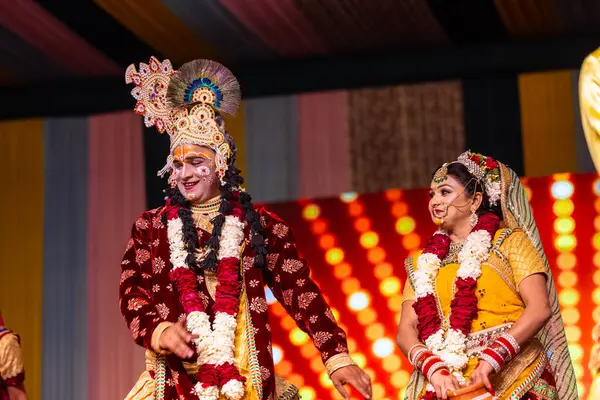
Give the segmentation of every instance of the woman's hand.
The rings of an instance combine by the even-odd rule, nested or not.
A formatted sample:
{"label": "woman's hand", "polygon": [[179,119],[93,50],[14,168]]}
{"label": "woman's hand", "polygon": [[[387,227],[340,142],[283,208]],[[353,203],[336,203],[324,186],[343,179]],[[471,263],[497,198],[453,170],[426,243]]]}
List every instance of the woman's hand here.
{"label": "woman's hand", "polygon": [[434,387],[436,392],[437,398],[445,400],[448,399],[447,392],[450,390],[459,390],[460,386],[456,378],[445,369],[440,369],[433,374],[431,378],[431,383]]}
{"label": "woman's hand", "polygon": [[480,361],[470,377],[470,383],[475,384],[481,382],[483,382],[488,390],[492,396],[495,396],[495,393],[490,382],[489,375],[494,372],[493,368],[488,362],[484,361]]}

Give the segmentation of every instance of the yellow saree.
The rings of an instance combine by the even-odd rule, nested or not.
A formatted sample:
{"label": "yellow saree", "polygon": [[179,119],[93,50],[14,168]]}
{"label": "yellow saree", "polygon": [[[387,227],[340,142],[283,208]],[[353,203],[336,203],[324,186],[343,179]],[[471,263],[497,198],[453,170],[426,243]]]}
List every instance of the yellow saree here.
{"label": "yellow saree", "polygon": [[[473,357],[465,369],[465,376],[469,377],[477,363],[477,355],[514,323],[526,308],[517,290],[521,281],[532,274],[542,273],[547,276],[547,290],[553,315],[548,322],[528,344],[522,347],[521,353],[507,364],[494,378],[492,383],[499,399],[519,400],[529,393],[540,399],[578,400],[576,381],[567,345],[559,304],[550,269],[542,247],[537,227],[525,192],[516,173],[500,162],[501,196],[500,201],[504,226],[509,229],[497,231],[494,246],[489,258],[482,266],[482,275],[478,281],[477,290],[479,314],[472,324],[472,331],[467,341],[467,348]],[[447,317],[454,288],[454,280],[458,268],[458,264],[449,264],[440,269],[436,281],[436,290],[441,302],[443,312]],[[420,400],[426,384],[424,376],[416,370],[411,377],[406,392],[406,400]],[[414,300],[414,294],[410,281],[412,271],[417,268],[412,257],[407,260],[407,273],[410,279],[405,286],[405,300]]]}
{"label": "yellow saree", "polygon": [[[530,275],[539,273],[546,274],[543,261],[525,234],[521,230],[512,231],[505,229],[498,231],[495,236],[493,249],[489,259],[482,266],[482,274],[477,283],[476,295],[478,299],[479,316],[473,320],[471,332],[467,344],[470,359],[463,375],[468,378],[476,366],[479,354],[492,342],[509,328],[523,313],[525,306],[518,292],[519,283]],[[533,392],[540,398],[555,398],[556,392],[554,387],[541,377],[547,366],[548,361],[539,341],[535,339],[525,346],[520,354],[503,368],[502,372],[493,378],[494,388],[499,399],[521,398],[525,393]],[[451,263],[441,267],[436,280],[436,290],[444,317],[449,315],[451,302],[454,296],[454,285],[459,263]],[[416,299],[410,281],[405,286],[404,301]],[[417,255],[406,261],[407,271],[412,272],[418,269]],[[424,393],[424,389],[409,388],[408,398],[420,399]]]}

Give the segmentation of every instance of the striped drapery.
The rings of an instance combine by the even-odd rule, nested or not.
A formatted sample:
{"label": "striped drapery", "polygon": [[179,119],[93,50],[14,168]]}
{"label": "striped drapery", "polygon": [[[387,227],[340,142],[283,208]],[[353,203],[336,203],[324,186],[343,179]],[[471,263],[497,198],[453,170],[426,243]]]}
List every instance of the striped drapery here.
{"label": "striped drapery", "polygon": [[120,313],[118,302],[118,285],[120,277],[120,262],[133,224],[145,208],[144,174],[142,146],[142,125],[139,117],[129,111],[89,117],[88,197],[87,266],[87,285],[88,291],[87,304],[88,400],[98,400],[124,398],[144,368],[143,349],[135,345]]}
{"label": "striped drapery", "polygon": [[87,231],[88,133],[88,118],[61,118],[46,120],[44,124],[44,223],[43,304],[42,391],[44,400],[75,399],[87,399],[87,337],[88,327],[86,322],[87,310]]}

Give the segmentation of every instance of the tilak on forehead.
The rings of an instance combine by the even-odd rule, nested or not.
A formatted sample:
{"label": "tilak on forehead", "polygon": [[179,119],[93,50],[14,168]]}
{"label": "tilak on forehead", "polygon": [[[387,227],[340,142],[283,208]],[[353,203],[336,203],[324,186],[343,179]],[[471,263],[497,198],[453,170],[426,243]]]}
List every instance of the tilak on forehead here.
{"label": "tilak on forehead", "polygon": [[[193,154],[191,150],[186,153],[185,145],[197,145],[212,149],[216,153],[213,158],[205,156],[209,154],[197,155],[214,161],[216,173],[223,184],[226,173],[232,162],[235,149],[232,140],[226,133],[223,119],[219,114],[235,115],[241,102],[241,93],[238,81],[228,69],[219,63],[209,60],[194,60],[183,65],[179,70],[175,71],[169,60],[160,61],[152,56],[148,64],[140,63],[138,72],[133,64],[127,68],[125,78],[127,83],[133,83],[136,87],[130,92],[137,101],[134,111],[143,116],[147,127],[155,126],[160,133],[167,132],[170,136],[170,154],[167,158],[167,163],[158,175],[163,176],[167,173],[174,173],[174,160],[182,161]],[[185,147],[178,151],[181,146]]]}
{"label": "tilak on forehead", "polygon": [[207,160],[213,160],[214,156],[207,150],[199,149],[195,146],[189,145],[181,145],[173,150],[173,160],[183,162],[186,160],[188,160],[201,157]]}

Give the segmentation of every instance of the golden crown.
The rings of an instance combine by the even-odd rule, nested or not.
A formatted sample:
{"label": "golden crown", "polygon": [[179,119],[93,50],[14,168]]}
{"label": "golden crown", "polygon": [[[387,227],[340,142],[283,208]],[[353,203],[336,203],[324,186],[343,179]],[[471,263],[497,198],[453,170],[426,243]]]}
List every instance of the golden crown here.
{"label": "golden crown", "polygon": [[170,154],[164,167],[158,174],[162,176],[173,169],[173,150],[179,146],[189,144],[205,146],[215,151],[216,171],[222,182],[228,168],[232,153],[221,114],[235,115],[241,102],[241,93],[239,83],[229,69],[214,61],[202,59],[194,60],[183,65],[176,72],[169,60],[160,61],[152,56],[148,64],[140,63],[137,71],[133,63],[127,69],[125,75],[125,83],[136,85],[130,93],[137,101],[133,111],[143,116],[146,127],[155,126],[160,133],[167,132],[170,136]]}

